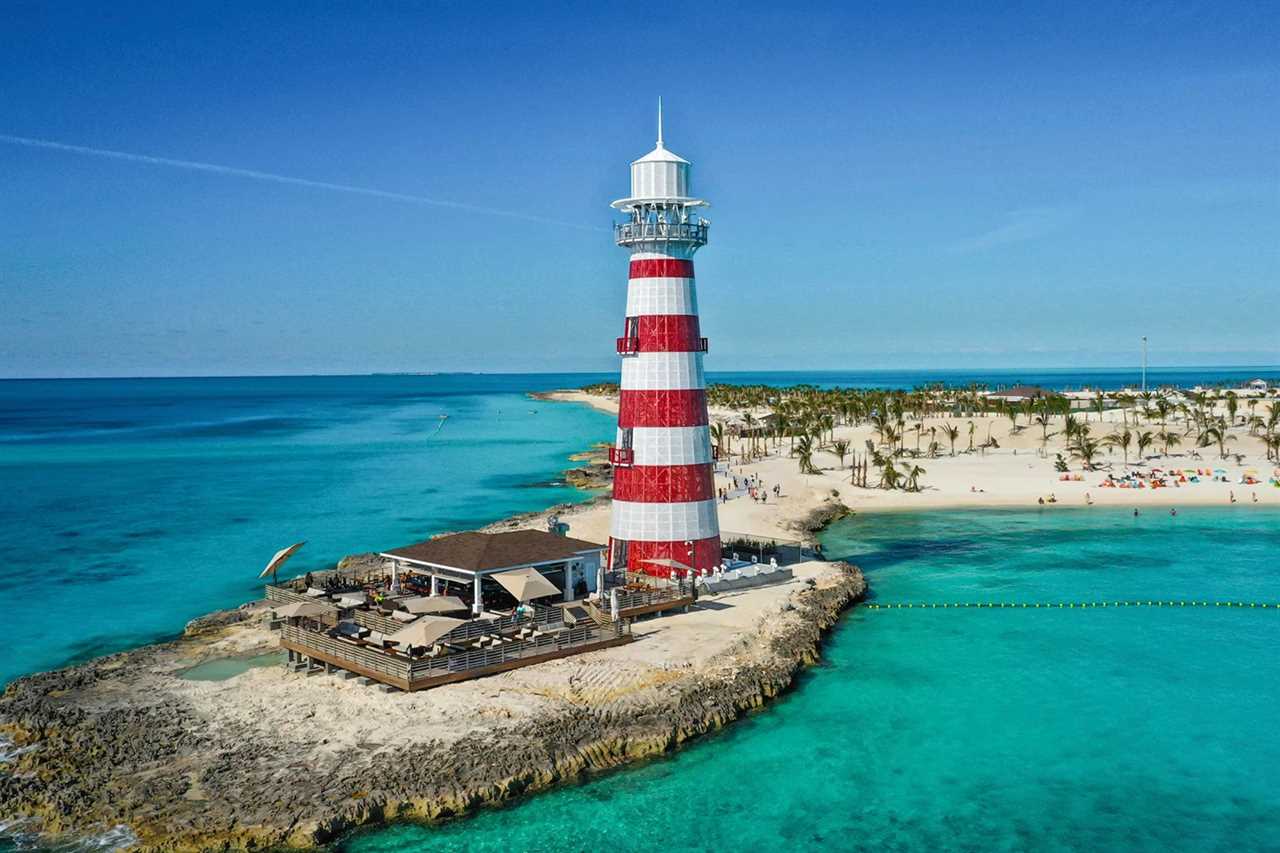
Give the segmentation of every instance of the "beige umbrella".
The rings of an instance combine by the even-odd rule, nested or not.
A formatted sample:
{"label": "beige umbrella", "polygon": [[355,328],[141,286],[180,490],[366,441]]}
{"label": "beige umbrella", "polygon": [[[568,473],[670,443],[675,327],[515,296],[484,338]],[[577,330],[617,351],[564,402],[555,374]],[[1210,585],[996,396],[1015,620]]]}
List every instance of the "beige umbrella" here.
{"label": "beige umbrella", "polygon": [[276,573],[281,565],[306,543],[302,541],[287,547],[277,552],[260,574],[259,579],[264,578],[269,574],[272,576],[274,584]]}
{"label": "beige umbrella", "polygon": [[411,614],[446,613],[467,610],[469,606],[456,596],[426,596],[404,600],[400,605]]}
{"label": "beige umbrella", "polygon": [[552,595],[560,595],[562,591],[549,581],[533,568],[525,568],[506,571],[492,575],[493,579],[498,582],[519,601],[523,603],[532,599]]}
{"label": "beige umbrella", "polygon": [[287,604],[273,609],[278,617],[282,618],[305,617],[318,617],[334,612],[334,608],[324,603],[313,601],[304,601]]}
{"label": "beige umbrella", "polygon": [[419,647],[432,645],[449,632],[459,625],[464,624],[465,620],[447,617],[429,616],[424,616],[402,629],[385,637],[386,640],[405,646]]}
{"label": "beige umbrella", "polygon": [[684,571],[692,571],[691,567],[674,559],[664,558],[652,559],[644,561],[652,565],[657,565],[669,568],[678,569]]}

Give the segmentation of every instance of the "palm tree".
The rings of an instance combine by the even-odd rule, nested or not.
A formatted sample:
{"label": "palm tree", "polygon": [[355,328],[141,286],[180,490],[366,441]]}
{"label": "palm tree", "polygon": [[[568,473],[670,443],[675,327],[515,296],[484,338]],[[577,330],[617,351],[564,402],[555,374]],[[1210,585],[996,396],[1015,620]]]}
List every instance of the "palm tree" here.
{"label": "palm tree", "polygon": [[968,446],[968,451],[973,453],[974,447],[974,442],[975,424],[973,420],[968,420],[968,437],[969,441]]}
{"label": "palm tree", "polygon": [[916,492],[921,490],[919,479],[927,471],[918,465],[913,464],[906,472],[906,490]]}
{"label": "palm tree", "polygon": [[1103,439],[1103,443],[1109,446],[1122,449],[1124,456],[1124,464],[1126,468],[1128,467],[1127,454],[1132,443],[1133,435],[1131,431],[1126,428],[1120,432],[1109,435]]}
{"label": "palm tree", "polygon": [[[959,428],[949,422],[945,422],[942,428],[944,434],[949,439],[950,445],[950,456],[955,457],[955,443],[960,433]],[[970,422],[970,439],[972,443],[972,422]]]}
{"label": "palm tree", "polygon": [[849,440],[845,439],[836,439],[831,442],[831,450],[839,458],[839,466],[842,470],[844,463],[844,459],[849,450],[850,444]]}
{"label": "palm tree", "polygon": [[710,435],[714,442],[714,445],[719,455],[723,455],[724,447],[723,445],[725,436],[725,425],[723,421],[717,420],[710,426]]}
{"label": "palm tree", "polygon": [[1034,422],[1042,426],[1042,444],[1047,444],[1047,432],[1052,416],[1049,400],[1046,398],[1042,403],[1040,412],[1035,418]]}
{"label": "palm tree", "polygon": [[1220,458],[1226,459],[1225,443],[1237,440],[1235,436],[1229,434],[1228,429],[1224,421],[1220,420],[1218,422],[1207,426],[1201,434],[1197,443],[1201,447],[1206,447],[1213,443],[1217,444]]}
{"label": "palm tree", "polygon": [[883,440],[887,445],[891,455],[894,453],[899,438],[899,434],[896,428],[892,424],[885,427],[883,435]]}
{"label": "palm tree", "polygon": [[749,440],[749,452],[754,457],[755,443],[754,427],[757,421],[750,411],[746,411],[742,413],[743,428]]}
{"label": "palm tree", "polygon": [[901,477],[900,473],[894,468],[892,457],[884,460],[881,471],[880,487],[891,490],[897,487]]}
{"label": "palm tree", "polygon": [[1076,445],[1071,448],[1071,455],[1081,461],[1085,470],[1093,470],[1094,466],[1093,462],[1100,450],[1100,446],[1099,442],[1092,440],[1086,434],[1077,441]]}
{"label": "palm tree", "polygon": [[813,463],[814,446],[812,437],[806,434],[799,437],[796,444],[796,455],[798,459],[799,469],[802,474],[818,473]]}
{"label": "palm tree", "polygon": [[1154,443],[1155,437],[1153,431],[1144,431],[1137,434],[1136,440],[1138,452],[1140,459],[1145,455],[1147,449]]}
{"label": "palm tree", "polygon": [[1158,435],[1163,445],[1163,455],[1168,457],[1169,447],[1175,447],[1181,443],[1181,435],[1162,427]]}

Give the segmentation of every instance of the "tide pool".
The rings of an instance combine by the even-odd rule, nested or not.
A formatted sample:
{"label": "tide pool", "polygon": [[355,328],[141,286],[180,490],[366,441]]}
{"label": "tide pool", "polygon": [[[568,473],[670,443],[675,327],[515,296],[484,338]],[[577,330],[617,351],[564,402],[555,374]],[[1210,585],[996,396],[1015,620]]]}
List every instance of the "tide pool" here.
{"label": "tide pool", "polygon": [[[820,666],[806,672],[790,695],[716,735],[671,756],[439,827],[401,826],[354,835],[342,848],[347,853],[383,851],[612,849],[617,851],[854,849],[1186,851],[1275,849],[1280,830],[1280,654],[1280,609],[1073,609],[1069,610],[854,610],[833,633]],[[865,515],[838,523],[824,536],[827,553],[851,558],[866,570],[876,601],[1067,601],[1142,598],[1279,601],[1280,513],[1245,508],[1184,509],[1176,516],[1090,510],[1000,511]]]}

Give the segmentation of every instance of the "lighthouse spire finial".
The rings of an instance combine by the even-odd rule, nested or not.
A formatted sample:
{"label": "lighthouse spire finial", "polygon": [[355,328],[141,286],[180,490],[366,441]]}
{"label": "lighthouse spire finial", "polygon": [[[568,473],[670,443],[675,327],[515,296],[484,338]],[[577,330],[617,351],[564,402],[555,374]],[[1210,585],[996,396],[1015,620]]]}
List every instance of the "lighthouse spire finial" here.
{"label": "lighthouse spire finial", "polygon": [[658,148],[664,148],[663,131],[662,99],[659,95],[658,102],[658,122],[657,139],[656,144]]}

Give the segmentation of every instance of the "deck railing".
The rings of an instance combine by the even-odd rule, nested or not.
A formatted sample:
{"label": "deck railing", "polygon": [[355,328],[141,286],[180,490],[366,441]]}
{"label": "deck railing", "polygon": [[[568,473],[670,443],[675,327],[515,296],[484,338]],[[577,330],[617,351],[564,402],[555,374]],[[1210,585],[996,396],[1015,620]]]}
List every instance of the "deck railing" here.
{"label": "deck railing", "polygon": [[410,623],[397,621],[373,611],[356,609],[352,613],[353,620],[359,625],[384,634],[392,634],[406,627]]}
{"label": "deck railing", "polygon": [[296,625],[285,625],[282,629],[282,640],[322,653],[327,656],[353,664],[367,671],[406,681],[410,678],[410,661],[387,653],[355,645],[345,641],[334,639],[326,634]]}
{"label": "deck railing", "polygon": [[337,661],[337,665],[346,662],[366,671],[409,683],[446,675],[484,669],[502,664],[624,637],[630,633],[630,625],[621,622],[602,626],[594,623],[553,631],[531,639],[506,642],[488,648],[413,660],[335,639],[324,633],[297,625],[283,626],[282,639],[304,649],[311,649]]}

